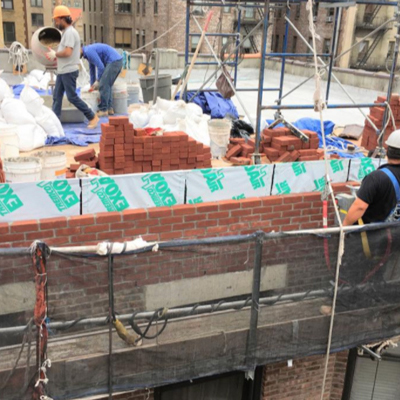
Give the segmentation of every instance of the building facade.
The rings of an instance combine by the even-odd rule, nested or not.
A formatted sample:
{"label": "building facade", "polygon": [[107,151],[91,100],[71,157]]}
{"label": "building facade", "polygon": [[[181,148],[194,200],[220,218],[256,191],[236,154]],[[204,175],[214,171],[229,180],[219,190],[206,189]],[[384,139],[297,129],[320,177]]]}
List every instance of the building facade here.
{"label": "building facade", "polygon": [[28,46],[28,32],[27,23],[26,0],[5,0],[1,2],[2,6],[2,11],[3,23],[2,21],[4,44],[8,47],[12,42],[17,41],[26,47]]}
{"label": "building facade", "polygon": [[4,47],[4,39],[3,24],[2,11],[2,7],[0,7],[0,49]]}

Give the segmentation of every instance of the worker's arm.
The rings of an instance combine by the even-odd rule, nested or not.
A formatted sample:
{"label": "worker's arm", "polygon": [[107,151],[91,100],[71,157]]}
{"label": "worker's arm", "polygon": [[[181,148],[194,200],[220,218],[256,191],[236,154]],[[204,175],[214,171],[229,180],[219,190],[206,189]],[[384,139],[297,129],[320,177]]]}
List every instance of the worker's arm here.
{"label": "worker's arm", "polygon": [[93,85],[97,79],[96,78],[96,69],[95,65],[89,62],[90,81],[90,85],[93,86]]}
{"label": "worker's arm", "polygon": [[62,51],[58,52],[55,54],[57,58],[67,58],[71,56],[73,51],[74,50],[70,47],[65,47]]}
{"label": "worker's arm", "polygon": [[359,220],[363,216],[369,205],[365,202],[357,197],[356,197],[355,201],[354,201],[349,210],[343,222],[343,226],[350,226],[352,225]]}
{"label": "worker's arm", "polygon": [[[91,70],[89,71],[92,71],[92,67],[94,72],[97,67],[97,81],[98,79],[99,81],[104,71],[105,67],[97,52],[95,50],[88,48],[86,48],[86,50],[85,55],[90,65]],[[92,72],[91,74],[91,85],[94,85],[93,84],[96,79],[96,75],[95,73],[93,74],[94,78],[93,83],[92,80]]]}

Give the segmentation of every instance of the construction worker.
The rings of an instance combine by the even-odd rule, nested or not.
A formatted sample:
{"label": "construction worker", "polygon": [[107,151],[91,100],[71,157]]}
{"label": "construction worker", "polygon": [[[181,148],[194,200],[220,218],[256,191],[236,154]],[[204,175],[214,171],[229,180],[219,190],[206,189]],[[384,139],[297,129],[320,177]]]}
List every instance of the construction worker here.
{"label": "construction worker", "polygon": [[356,199],[350,208],[344,220],[343,225],[345,226],[354,225],[361,217],[364,223],[369,223],[400,220],[400,188],[399,184],[400,180],[400,130],[396,130],[391,134],[386,142],[388,148],[387,153],[388,163],[382,166],[377,170],[372,172],[363,179],[361,186],[357,193]]}
{"label": "construction worker", "polygon": [[53,95],[53,112],[60,118],[64,93],[66,93],[69,102],[82,112],[89,121],[88,128],[95,129],[100,119],[90,108],[76,93],[76,82],[79,74],[80,54],[80,36],[72,24],[71,12],[67,7],[63,6],[54,7],[53,18],[56,28],[62,31],[62,38],[56,52],[49,47],[49,51],[45,57],[53,62],[57,58],[57,77]]}
{"label": "construction worker", "polygon": [[[82,47],[81,52],[81,56],[88,60],[90,69],[90,79],[91,87],[89,91],[96,90],[98,87],[100,94],[100,101],[97,115],[100,117],[110,115],[114,115],[113,104],[112,87],[121,71],[123,64],[123,57],[113,48],[108,45],[99,43]],[[97,70],[97,77],[96,74],[96,68]]]}

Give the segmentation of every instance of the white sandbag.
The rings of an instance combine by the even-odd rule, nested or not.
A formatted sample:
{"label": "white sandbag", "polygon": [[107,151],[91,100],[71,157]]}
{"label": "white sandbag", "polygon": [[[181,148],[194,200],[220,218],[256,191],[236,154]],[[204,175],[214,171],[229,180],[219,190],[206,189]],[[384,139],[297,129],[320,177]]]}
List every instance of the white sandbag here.
{"label": "white sandbag", "polygon": [[161,114],[155,114],[151,116],[148,125],[147,123],[147,127],[154,128],[161,128],[164,126],[164,122],[163,117]]}
{"label": "white sandbag", "polygon": [[176,123],[178,119],[185,119],[186,115],[186,104],[183,100],[179,100],[177,101],[173,101],[171,106],[168,110],[168,111],[164,113],[163,117],[166,124],[174,124]]}
{"label": "white sandbag", "polygon": [[43,106],[44,102],[43,98],[33,89],[28,85],[26,84],[21,92],[20,99],[25,105],[29,113],[35,117],[38,117],[42,115]]}
{"label": "white sandbag", "polygon": [[182,130],[185,132],[191,137],[197,141],[202,143],[205,145],[210,146],[210,140],[208,128],[208,121],[211,117],[204,115],[201,117],[195,116],[187,117],[183,120],[178,120],[178,126],[181,128],[178,130]]}
{"label": "white sandbag", "polygon": [[43,106],[42,109],[42,115],[35,118],[38,125],[42,127],[47,135],[47,136],[58,137],[64,137],[65,134],[60,121],[55,114],[49,107]]}
{"label": "white sandbag", "polygon": [[164,112],[169,110],[169,108],[171,108],[174,102],[174,101],[163,99],[159,97],[157,97],[156,105],[157,109]]}
{"label": "white sandbag", "polygon": [[[0,78],[0,103],[6,98],[11,98],[13,97],[13,93],[11,89],[8,84],[4,80]],[[1,70],[0,74],[1,76],[1,72],[2,72]]]}
{"label": "white sandbag", "polygon": [[1,110],[4,118],[8,124],[22,125],[31,124],[36,125],[36,122],[34,118],[28,111],[25,105],[20,99],[7,98],[2,101],[1,106]]}
{"label": "white sandbag", "polygon": [[149,110],[144,107],[141,107],[141,108],[132,112],[129,117],[130,122],[134,125],[135,128],[144,128],[149,122],[150,121]]}
{"label": "white sandbag", "polygon": [[43,147],[45,144],[47,136],[43,128],[38,125],[34,123],[32,124],[17,125],[17,132],[19,139],[19,145],[20,151],[30,151],[40,147]]}
{"label": "white sandbag", "polygon": [[42,79],[45,74],[45,72],[43,70],[35,69],[29,73],[28,77],[32,77],[38,81],[39,82],[41,82]]}
{"label": "white sandbag", "polygon": [[200,117],[203,115],[203,111],[201,107],[198,105],[194,103],[187,103],[186,106],[186,115],[190,117],[190,116],[195,115]]}

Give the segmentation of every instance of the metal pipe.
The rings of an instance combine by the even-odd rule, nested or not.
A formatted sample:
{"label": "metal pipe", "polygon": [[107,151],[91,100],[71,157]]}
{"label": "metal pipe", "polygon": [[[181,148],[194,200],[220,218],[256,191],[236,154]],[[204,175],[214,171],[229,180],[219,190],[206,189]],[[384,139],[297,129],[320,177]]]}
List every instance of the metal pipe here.
{"label": "metal pipe", "polygon": [[[397,31],[395,37],[395,45],[392,64],[388,86],[387,97],[387,103],[385,110],[384,117],[382,123],[382,130],[378,138],[378,147],[381,153],[383,148],[383,142],[385,131],[385,127],[389,117],[389,106],[392,93],[395,76],[395,71],[397,64],[397,59],[399,54],[400,34],[400,0],[399,0],[397,8],[396,16],[397,22]],[[384,154],[380,154],[382,159],[384,156]]]}
{"label": "metal pipe", "polygon": [[[189,63],[189,43],[190,23],[190,8],[191,4],[190,0],[186,0],[186,26],[185,47],[185,67],[186,69]],[[187,90],[187,86],[185,86],[183,96],[184,99],[187,100],[186,98]]]}
{"label": "metal pipe", "polygon": [[[388,2],[376,0],[355,0],[357,4],[373,5],[396,6],[398,2]],[[210,1],[204,2],[190,1],[191,5],[201,6],[205,6],[214,7],[221,6],[221,1],[216,1],[214,2]],[[261,0],[257,2],[252,2],[253,4],[246,3],[246,5],[242,5],[243,7],[250,8],[259,8],[261,5],[256,3],[265,3]],[[307,2],[307,0],[289,0],[289,4],[297,4]],[[339,0],[324,0],[319,3],[324,3],[335,5]],[[228,7],[232,7],[234,8],[238,6],[238,3],[223,3],[223,6]],[[287,1],[277,0],[271,0],[270,3],[275,4],[287,3]]]}
{"label": "metal pipe", "polygon": [[[354,108],[358,108],[379,107],[383,107],[387,104],[383,103],[366,103],[364,104],[328,104],[327,103],[326,108],[331,109]],[[271,109],[274,110],[281,110],[281,109],[285,110],[310,109],[314,109],[314,104],[309,104],[311,105],[276,105],[262,106],[262,109],[265,110]]]}
{"label": "metal pipe", "polygon": [[257,233],[255,249],[255,258],[253,271],[252,290],[252,296],[250,320],[249,330],[246,348],[246,359],[245,363],[249,370],[254,370],[255,366],[255,352],[257,345],[257,335],[258,323],[260,294],[261,274],[263,241],[264,233],[261,231]]}
{"label": "metal pipe", "polygon": [[263,20],[262,42],[262,47],[260,63],[259,80],[258,95],[257,107],[256,126],[256,139],[254,156],[254,164],[260,164],[260,155],[259,153],[261,137],[261,117],[262,113],[263,91],[264,84],[265,62],[265,56],[266,52],[268,31],[269,19],[269,10],[270,0],[266,0],[264,4],[264,16]]}
{"label": "metal pipe", "polygon": [[[290,7],[286,6],[285,30],[284,37],[282,52],[285,54],[287,49],[288,35],[289,26],[288,21],[290,18]],[[282,56],[281,67],[280,83],[279,88],[280,86],[279,95],[279,99],[282,97],[283,88],[285,72],[286,56]],[[278,104],[281,104],[281,102],[282,101],[278,100]]]}
{"label": "metal pipe", "polygon": [[[209,62],[205,62],[201,61],[203,62],[195,62],[194,66],[195,65],[219,65],[219,63],[214,61]],[[232,66],[236,65],[235,64],[235,62],[228,62],[226,63],[225,64],[225,65]]]}
{"label": "metal pipe", "polygon": [[155,74],[154,87],[153,100],[153,104],[156,104],[157,98],[158,87],[159,71],[159,60],[160,56],[159,54],[159,50],[157,47],[156,52],[156,67]]}
{"label": "metal pipe", "polygon": [[234,84],[236,90],[238,72],[239,50],[240,38],[241,20],[242,14],[242,10],[240,7],[238,11],[237,28],[237,35],[235,45],[236,45],[235,58],[234,78]]}
{"label": "metal pipe", "polygon": [[[269,57],[309,57],[313,57],[313,54],[307,53],[266,53],[266,56]],[[317,56],[324,57],[329,57],[332,55],[329,53],[320,53],[322,54],[317,54]]]}
{"label": "metal pipe", "polygon": [[[206,37],[210,36],[225,37],[235,37],[239,35],[239,33],[206,33],[205,35]],[[201,33],[189,33],[189,36],[200,37],[201,35]]]}
{"label": "metal pipe", "polygon": [[331,52],[329,64],[327,83],[325,100],[327,105],[329,98],[330,89],[334,59],[337,47],[337,39],[339,31],[340,26],[339,19],[341,9],[339,8],[337,9],[336,10],[335,19],[333,31],[333,35],[331,48]]}
{"label": "metal pipe", "polygon": [[[259,89],[257,88],[235,88],[236,92],[243,92],[252,91],[256,91]],[[279,91],[279,88],[263,88],[263,91]],[[219,90],[217,89],[213,89],[209,88],[211,89],[202,89],[203,92],[216,92]]]}

